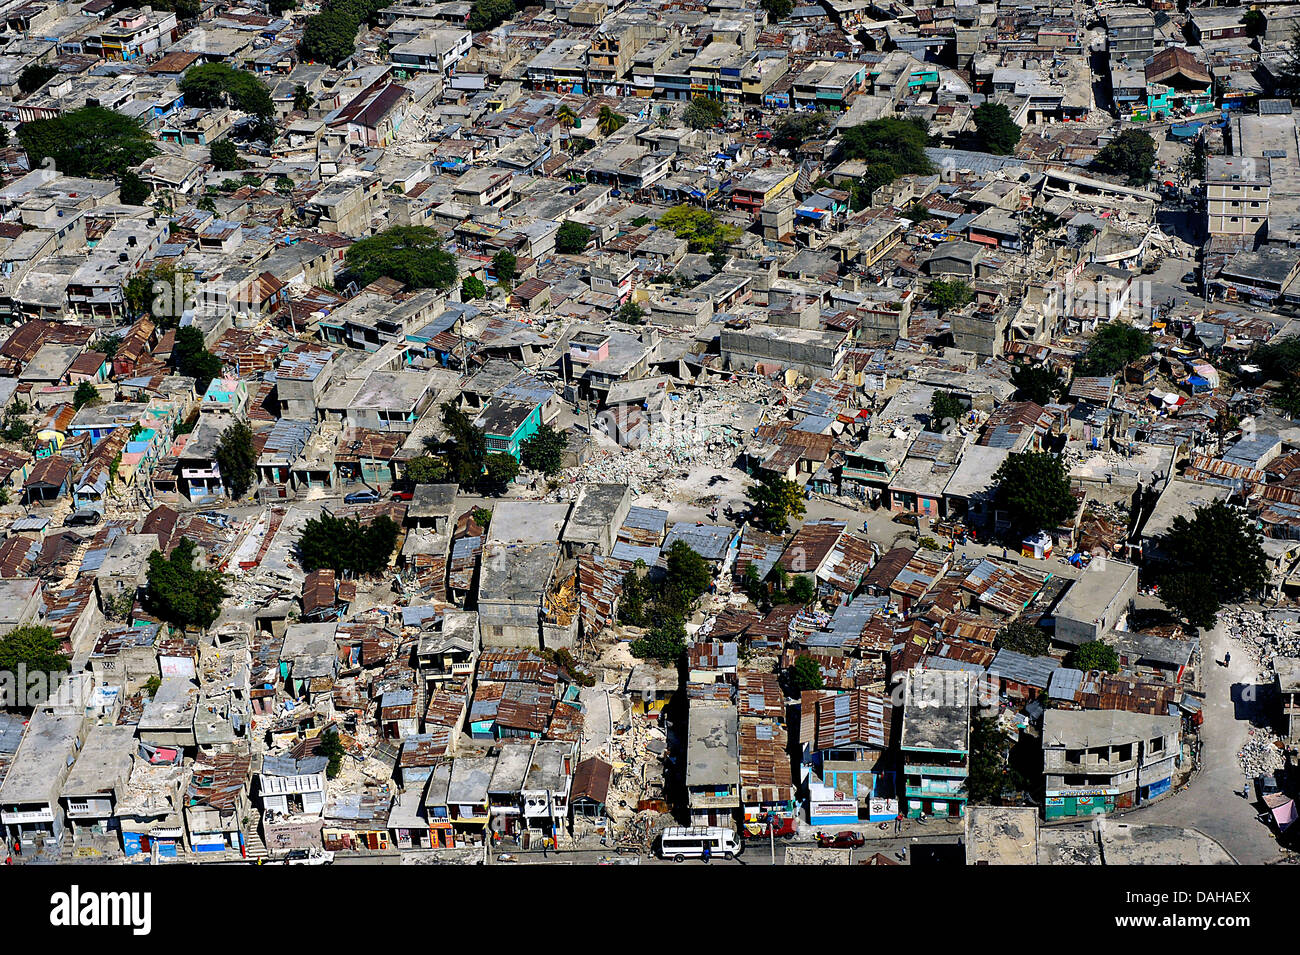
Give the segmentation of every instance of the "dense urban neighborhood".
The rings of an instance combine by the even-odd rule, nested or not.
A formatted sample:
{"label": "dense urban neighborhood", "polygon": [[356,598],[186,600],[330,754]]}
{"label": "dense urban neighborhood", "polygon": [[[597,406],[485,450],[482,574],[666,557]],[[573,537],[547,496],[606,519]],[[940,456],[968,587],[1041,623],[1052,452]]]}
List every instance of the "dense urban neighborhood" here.
{"label": "dense urban neighborhood", "polygon": [[1300,761],[1300,4],[836,0],[551,0],[322,0],[8,0],[0,38],[0,861],[39,864],[1249,865],[1298,861]]}

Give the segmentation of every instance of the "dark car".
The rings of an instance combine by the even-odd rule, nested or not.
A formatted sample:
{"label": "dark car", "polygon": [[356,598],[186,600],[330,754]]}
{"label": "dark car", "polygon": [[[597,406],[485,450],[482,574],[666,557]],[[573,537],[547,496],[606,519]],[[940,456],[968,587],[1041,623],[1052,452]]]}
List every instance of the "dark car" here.
{"label": "dark car", "polygon": [[101,521],[102,515],[98,511],[88,508],[84,508],[72,512],[64,521],[64,526],[68,527],[83,526],[89,526],[97,524]]}
{"label": "dark car", "polygon": [[382,499],[378,492],[371,490],[364,490],[350,493],[344,497],[344,504],[364,504],[377,503]]}
{"label": "dark car", "polygon": [[1181,281],[1187,284],[1195,284],[1195,271],[1189,271],[1183,275]]}
{"label": "dark car", "polygon": [[865,839],[854,832],[845,830],[831,836],[821,833],[817,837],[817,843],[820,848],[861,848],[865,843]]}

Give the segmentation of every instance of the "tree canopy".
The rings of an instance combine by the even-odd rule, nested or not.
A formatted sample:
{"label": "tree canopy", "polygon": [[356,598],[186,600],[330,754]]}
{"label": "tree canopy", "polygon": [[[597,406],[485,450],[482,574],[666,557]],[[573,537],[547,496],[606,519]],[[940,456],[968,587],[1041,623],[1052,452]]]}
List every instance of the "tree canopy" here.
{"label": "tree canopy", "polygon": [[804,655],[797,658],[789,670],[789,684],[797,692],[822,689],[824,684],[819,665],[811,656]]}
{"label": "tree canopy", "polygon": [[1256,349],[1252,359],[1261,369],[1268,378],[1280,381],[1280,386],[1273,395],[1273,402],[1282,410],[1293,417],[1300,417],[1300,336],[1287,336]]}
{"label": "tree canopy", "polygon": [[484,474],[481,483],[489,490],[495,493],[503,493],[509,483],[517,477],[520,471],[520,464],[512,454],[502,453],[487,454],[484,459]]}
{"label": "tree canopy", "polygon": [[701,96],[693,99],[687,106],[683,115],[683,120],[688,127],[699,130],[711,128],[718,125],[723,119],[725,115],[725,108],[721,102]]}
{"label": "tree canopy", "polygon": [[1125,176],[1130,185],[1142,185],[1150,181],[1152,168],[1156,158],[1156,144],[1150,135],[1138,129],[1126,129],[1103,147],[1094,158],[1093,163],[1098,169],[1108,173]]}
{"label": "tree canopy", "polygon": [[18,88],[25,97],[38,90],[58,73],[58,69],[54,65],[33,63],[25,67],[18,76]]}
{"label": "tree canopy", "polygon": [[396,544],[399,526],[385,514],[364,523],[354,517],[336,517],[326,512],[306,522],[298,542],[298,552],[303,569],[309,572],[317,569],[328,568],[343,574],[363,576],[379,573],[386,567]]}
{"label": "tree canopy", "polygon": [[1216,501],[1197,507],[1190,519],[1184,515],[1175,516],[1168,532],[1159,539],[1157,552],[1163,572],[1161,594],[1165,604],[1193,625],[1202,628],[1212,627],[1222,604],[1240,602],[1262,590],[1269,578],[1267,558],[1261,546],[1259,532],[1243,513],[1222,501]]}
{"label": "tree canopy", "polygon": [[929,431],[941,433],[953,425],[960,423],[966,415],[966,406],[956,394],[938,388],[932,395],[930,410],[930,418]]}
{"label": "tree canopy", "polygon": [[357,34],[363,22],[374,24],[377,20],[378,11],[387,5],[381,0],[326,0],[320,11],[306,20],[299,50],[302,59],[336,65],[356,53]]}
{"label": "tree canopy", "polygon": [[563,222],[556,235],[556,251],[562,254],[579,254],[585,251],[591,239],[592,231],[580,223],[571,220]]}
{"label": "tree canopy", "polygon": [[468,29],[474,32],[483,32],[491,30],[513,17],[517,11],[513,0],[474,0],[467,23]]}
{"label": "tree canopy", "polygon": [[247,163],[239,154],[235,142],[225,137],[209,145],[209,160],[216,171],[238,171],[247,167]]}
{"label": "tree canopy", "polygon": [[119,181],[119,189],[121,201],[128,205],[144,205],[148,200],[152,191],[148,183],[133,171],[128,169],[122,175]]}
{"label": "tree canopy", "polygon": [[99,392],[90,380],[84,380],[78,384],[74,396],[73,403],[75,408],[79,410],[84,407],[100,404]]}
{"label": "tree canopy", "polygon": [[481,476],[486,455],[486,437],[483,431],[474,425],[471,418],[450,402],[441,405],[441,421],[450,438],[441,445],[441,453],[451,480],[463,487],[471,486],[477,483]]}
{"label": "tree canopy", "polygon": [[1010,454],[994,473],[993,479],[997,486],[997,505],[1009,512],[1013,533],[1022,535],[1056,527],[1073,516],[1076,506],[1064,465],[1059,457],[1047,452],[1030,451]]}
{"label": "tree canopy", "polygon": [[1031,401],[1044,406],[1056,399],[1061,389],[1061,381],[1057,374],[1045,366],[1017,363],[1012,366],[1010,381],[1016,386],[1018,397],[1022,400]]}
{"label": "tree canopy", "polygon": [[274,115],[275,110],[269,89],[256,75],[246,70],[234,68],[223,62],[211,62],[192,66],[185,73],[178,85],[187,105],[210,109],[225,106],[268,120]]}
{"label": "tree canopy", "polygon": [[871,193],[903,174],[931,174],[934,170],[933,164],[925,153],[928,137],[925,121],[918,119],[884,118],[849,128],[843,132],[841,140],[845,158],[865,160],[869,166],[868,175],[854,192],[854,206],[861,209]]}
{"label": "tree canopy", "polygon": [[[71,670],[70,659],[62,650],[50,627],[41,625],[26,624],[15,628],[0,638],[0,670],[14,674],[16,680],[21,666],[28,673],[61,673]],[[0,694],[0,707],[6,702]]]}
{"label": "tree canopy", "polygon": [[137,166],[158,153],[158,147],[140,123],[115,111],[94,105],[73,110],[58,117],[35,120],[18,126],[18,136],[33,169],[50,160],[58,171],[67,176],[82,176],[96,178],[120,178],[129,168]]}
{"label": "tree canopy", "polygon": [[941,315],[948,311],[962,307],[973,299],[974,293],[966,283],[959,280],[939,280],[931,281],[926,287],[927,294],[931,303]]}
{"label": "tree canopy", "polygon": [[222,481],[231,499],[236,500],[244,496],[256,477],[256,455],[251,428],[244,421],[236,421],[221,434],[216,451],[216,457]]}
{"label": "tree canopy", "polygon": [[975,138],[978,145],[983,151],[999,155],[1009,155],[1013,153],[1022,136],[1022,129],[1014,122],[1008,109],[1004,104],[986,102],[975,109],[972,116],[975,126]]}
{"label": "tree canopy", "polygon": [[1071,650],[1064,659],[1064,665],[1071,668],[1087,671],[1096,670],[1113,673],[1119,671],[1120,664],[1117,652],[1113,647],[1101,641],[1084,642]]}
{"label": "tree canopy", "polygon": [[528,468],[550,475],[557,473],[562,467],[564,452],[567,446],[567,435],[543,423],[535,433],[521,443],[520,447],[522,462]]}
{"label": "tree canopy", "polygon": [[597,128],[601,133],[607,136],[612,134],[624,126],[628,121],[627,117],[614,111],[610,106],[604,105],[598,110]]}
{"label": "tree canopy", "polygon": [[207,350],[202,332],[194,326],[187,326],[177,331],[172,352],[172,360],[180,375],[195,378],[197,393],[203,394],[212,380],[223,373],[223,363],[219,358]]}
{"label": "tree canopy", "polygon": [[228,595],[225,589],[225,576],[218,571],[195,567],[197,549],[193,541],[183,537],[168,557],[156,550],[149,556],[144,606],[147,611],[165,622],[183,628],[211,626],[220,614],[221,602]]}
{"label": "tree canopy", "polygon": [[755,521],[761,527],[774,532],[784,532],[791,517],[802,518],[806,509],[802,490],[798,484],[786,478],[764,471],[755,483],[745,492],[751,503]]}
{"label": "tree canopy", "polygon": [[508,250],[502,249],[494,255],[492,261],[494,274],[498,282],[509,284],[515,278],[517,266],[517,257]]}
{"label": "tree canopy", "polygon": [[769,22],[775,23],[785,19],[793,12],[795,5],[793,0],[760,0],[759,6],[768,16]]}
{"label": "tree canopy", "polygon": [[735,241],[740,236],[740,228],[720,221],[709,211],[687,204],[680,204],[665,211],[658,221],[658,226],[671,230],[678,238],[685,239],[691,252],[705,254],[713,253]]}
{"label": "tree canopy", "polygon": [[1153,345],[1151,336],[1146,332],[1122,322],[1109,322],[1098,328],[1082,358],[1076,365],[1077,374],[1088,376],[1107,376],[1117,374],[1132,361],[1150,354]]}
{"label": "tree canopy", "polygon": [[444,461],[431,455],[423,455],[410,460],[405,464],[404,473],[406,480],[416,484],[433,484],[446,482],[448,477],[447,465]]}
{"label": "tree canopy", "polygon": [[431,288],[445,290],[452,288],[459,277],[456,256],[443,249],[443,240],[439,233],[427,226],[395,226],[373,236],[361,239],[349,246],[344,257],[344,268],[363,285],[382,277],[392,278],[411,289]]}
{"label": "tree canopy", "polygon": [[487,294],[487,287],[481,280],[472,275],[468,275],[463,278],[461,285],[461,296],[463,301],[470,301],[485,298]]}
{"label": "tree canopy", "polygon": [[1015,620],[1002,627],[996,636],[994,642],[994,649],[1004,649],[1030,656],[1038,656],[1047,654],[1050,648],[1050,639],[1042,629],[1020,620]]}

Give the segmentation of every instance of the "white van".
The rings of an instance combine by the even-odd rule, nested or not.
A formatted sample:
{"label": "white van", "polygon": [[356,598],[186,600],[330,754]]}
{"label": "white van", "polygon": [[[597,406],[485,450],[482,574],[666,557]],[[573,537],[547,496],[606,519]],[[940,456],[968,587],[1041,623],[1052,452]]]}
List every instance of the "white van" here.
{"label": "white van", "polygon": [[659,854],[661,858],[671,858],[679,863],[688,858],[703,858],[707,846],[711,857],[733,858],[743,852],[744,847],[736,832],[730,828],[697,826],[693,827],[676,827],[665,829],[660,839]]}

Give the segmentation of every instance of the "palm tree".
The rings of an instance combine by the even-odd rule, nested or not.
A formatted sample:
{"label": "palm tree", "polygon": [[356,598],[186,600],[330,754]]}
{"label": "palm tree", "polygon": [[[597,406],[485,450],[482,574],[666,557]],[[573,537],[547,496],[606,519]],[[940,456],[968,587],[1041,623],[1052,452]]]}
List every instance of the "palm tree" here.
{"label": "palm tree", "polygon": [[314,99],[304,85],[299,84],[295,88],[293,98],[292,106],[294,110],[300,110],[305,112],[310,109],[314,103]]}
{"label": "palm tree", "polygon": [[556,113],[557,119],[564,123],[576,128],[580,123],[579,117],[571,107],[566,104],[560,106]]}
{"label": "palm tree", "polygon": [[607,136],[615,132],[627,123],[627,117],[616,112],[607,105],[601,107],[599,112],[597,126],[600,132]]}

